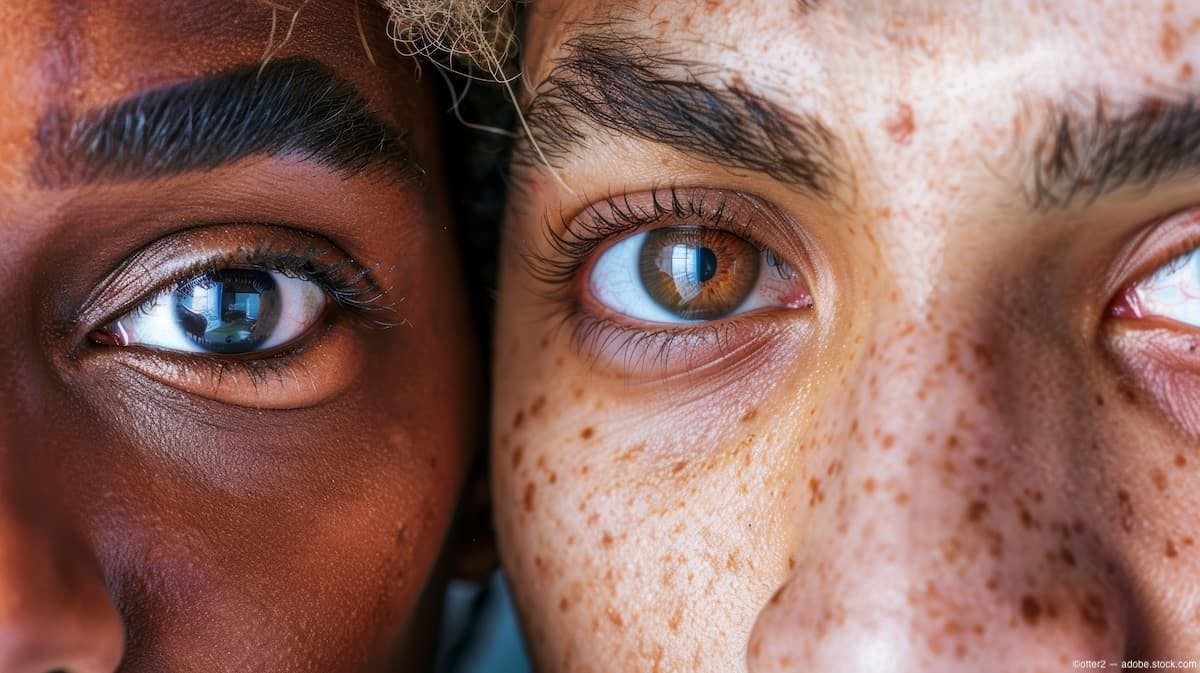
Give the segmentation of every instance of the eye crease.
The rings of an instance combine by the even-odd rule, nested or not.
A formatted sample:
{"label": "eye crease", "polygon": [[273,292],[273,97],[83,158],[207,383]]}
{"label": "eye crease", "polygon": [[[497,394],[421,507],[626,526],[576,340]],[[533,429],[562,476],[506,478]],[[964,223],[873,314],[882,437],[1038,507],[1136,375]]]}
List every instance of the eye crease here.
{"label": "eye crease", "polygon": [[140,345],[184,352],[226,354],[242,354],[268,350],[285,345],[306,333],[324,313],[329,303],[328,295],[314,281],[288,276],[282,272],[250,267],[234,267],[201,274],[157,295],[138,308],[122,316],[92,334],[92,339],[101,344],[120,346]]}

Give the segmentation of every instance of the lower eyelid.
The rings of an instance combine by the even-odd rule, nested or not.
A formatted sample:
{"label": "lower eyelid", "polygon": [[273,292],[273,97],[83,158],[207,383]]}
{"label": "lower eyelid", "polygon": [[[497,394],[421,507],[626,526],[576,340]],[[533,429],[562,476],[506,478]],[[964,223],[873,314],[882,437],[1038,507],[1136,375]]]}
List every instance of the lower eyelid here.
{"label": "lower eyelid", "polygon": [[347,390],[360,374],[365,357],[361,340],[352,327],[344,323],[333,323],[304,338],[306,344],[293,353],[258,359],[199,357],[195,354],[177,353],[140,348],[104,349],[96,359],[132,370],[155,381],[203,398],[232,405],[262,409],[296,409],[316,406]]}

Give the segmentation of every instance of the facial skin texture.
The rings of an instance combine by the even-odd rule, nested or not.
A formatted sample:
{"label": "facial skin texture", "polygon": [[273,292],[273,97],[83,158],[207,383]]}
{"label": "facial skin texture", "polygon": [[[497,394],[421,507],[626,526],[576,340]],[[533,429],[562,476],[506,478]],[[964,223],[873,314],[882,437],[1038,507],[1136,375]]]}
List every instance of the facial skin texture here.
{"label": "facial skin texture", "polygon": [[[429,78],[415,80],[411,60],[396,57],[384,32],[386,16],[365,2],[358,13],[376,65],[367,57],[351,2],[309,2],[295,19],[273,3],[115,0],[81,3],[22,0],[0,4],[5,43],[0,65],[0,266],[3,270],[0,416],[0,670],[12,673],[146,671],[338,671],[421,670],[431,647],[436,563],[449,527],[471,437],[475,366],[440,174],[437,125]],[[268,249],[279,269],[306,257],[336,266],[372,312],[334,303],[298,341],[265,357],[167,353],[104,342],[101,329],[215,254],[235,266]],[[277,107],[267,109],[266,90],[275,91]],[[97,145],[78,140],[90,128]],[[180,92],[196,96],[179,106]]]}
{"label": "facial skin texture", "polygon": [[[1199,89],[1200,13],[1192,3],[1040,2],[604,2],[542,0],[530,9],[525,62],[534,94],[526,107],[537,145],[522,148],[506,228],[498,327],[492,462],[501,551],[541,671],[1066,671],[1077,660],[1200,659],[1199,453],[1197,326],[1115,310],[1124,291],[1179,254],[1196,248],[1196,114],[1188,98]],[[598,303],[587,270],[622,234],[608,236],[588,208],[652,216],[639,226],[720,225],[771,249],[796,269],[811,297],[699,326],[647,324]],[[671,201],[688,206],[699,198],[730,205],[715,225]],[[571,261],[587,237],[602,239]]]}

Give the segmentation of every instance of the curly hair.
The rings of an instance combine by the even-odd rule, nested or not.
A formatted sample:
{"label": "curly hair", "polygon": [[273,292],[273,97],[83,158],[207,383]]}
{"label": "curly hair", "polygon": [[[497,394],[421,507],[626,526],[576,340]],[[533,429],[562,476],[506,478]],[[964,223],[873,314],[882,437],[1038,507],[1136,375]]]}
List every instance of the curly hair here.
{"label": "curly hair", "polygon": [[515,0],[379,0],[391,13],[389,33],[402,54],[422,57],[446,65],[457,72],[471,75],[481,70],[486,78],[502,80],[507,78],[508,69],[516,54]]}

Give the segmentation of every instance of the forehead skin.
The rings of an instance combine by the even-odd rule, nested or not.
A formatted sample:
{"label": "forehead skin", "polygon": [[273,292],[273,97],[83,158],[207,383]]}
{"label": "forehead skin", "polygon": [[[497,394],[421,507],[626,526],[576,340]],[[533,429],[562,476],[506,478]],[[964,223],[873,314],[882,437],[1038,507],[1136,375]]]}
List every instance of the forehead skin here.
{"label": "forehead skin", "polygon": [[[412,61],[398,57],[385,33],[386,16],[372,3],[313,0],[295,18],[277,2],[103,0],[85,3],[19,0],[0,3],[5,36],[0,75],[0,265],[6,277],[0,296],[6,327],[0,337],[0,539],[0,670],[87,673],[122,671],[362,671],[424,668],[434,640],[423,592],[430,582],[452,515],[467,455],[475,371],[447,213],[432,91],[413,77]],[[141,356],[92,345],[81,309],[108,276],[141,248],[166,238],[227,244],[224,226],[263,247],[281,227],[319,235],[368,268],[403,310],[404,327],[374,330],[338,312],[328,335],[259,378],[221,371],[214,386],[241,402],[227,403],[199,393],[170,369],[157,379],[135,366]],[[51,109],[75,119],[151,90],[262,63],[266,54],[272,63],[301,58],[318,62],[360,94],[371,113],[403,133],[424,178],[393,179],[384,173],[343,174],[301,157],[251,156],[210,170],[99,184],[44,185],[36,179],[39,125]],[[254,394],[282,388],[302,402],[256,408]],[[160,268],[144,268],[128,285],[167,284]],[[203,251],[201,245],[180,244],[170,248],[183,256]],[[112,317],[136,305],[99,308]]]}
{"label": "forehead skin", "polygon": [[[1194,173],[1057,206],[1035,207],[1029,188],[1040,140],[1062,112],[1093,114],[1099,95],[1111,109],[1129,110],[1145,99],[1183,100],[1199,86],[1192,65],[1200,61],[1200,9],[1188,3],[1041,2],[602,2],[545,0],[532,5],[525,43],[532,88],[543,92],[579,36],[621,36],[649,54],[668,55],[676,78],[745,86],[789,112],[813,116],[836,137],[842,179],[825,199],[789,183],[616,130],[625,119],[599,125],[571,115],[582,135],[564,150],[542,135],[552,169],[522,161],[507,223],[499,317],[492,460],[501,547],[540,671],[1060,671],[1076,660],[1200,659],[1200,564],[1197,550],[1194,380],[1129,350],[1129,337],[1106,329],[1105,306],[1120,287],[1138,279],[1116,261],[1149,222],[1194,205]],[[568,300],[529,267],[529,255],[555,255],[544,235],[605,196],[641,193],[668,185],[742,190],[779,206],[806,241],[764,230],[751,232],[784,255],[804,253],[816,308],[771,337],[692,375],[663,377],[653,352],[617,355],[610,367],[574,339],[571,319],[551,314]]]}

